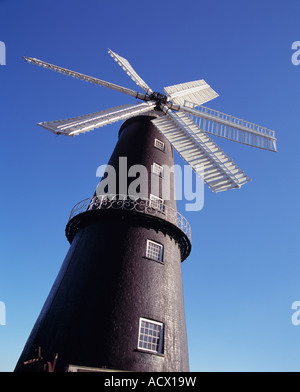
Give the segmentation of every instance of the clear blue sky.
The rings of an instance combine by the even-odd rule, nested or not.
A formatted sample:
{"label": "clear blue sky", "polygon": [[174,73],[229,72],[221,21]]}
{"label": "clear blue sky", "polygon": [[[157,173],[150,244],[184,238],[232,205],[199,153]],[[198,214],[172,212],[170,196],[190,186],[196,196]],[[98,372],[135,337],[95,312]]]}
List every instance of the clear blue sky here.
{"label": "clear blue sky", "polygon": [[300,39],[299,25],[300,5],[298,0],[274,1],[250,0],[164,1],[28,0],[0,0],[0,41],[6,42],[7,64],[0,67],[1,104],[0,109],[2,190],[1,195],[0,300],[6,304],[6,325],[0,325],[0,371],[12,371],[57,274],[69,246],[64,233],[70,210],[79,201],[92,195],[97,183],[96,168],[107,162],[116,142],[120,122],[74,138],[56,136],[37,126],[37,122],[55,120],[93,112],[133,101],[129,96],[24,63],[22,56],[34,57],[131,88],[136,86],[107,53],[107,47],[127,58],[153,90],[162,91],[164,86],[203,78],[220,94],[208,106],[275,130],[278,141],[277,154],[222,140],[215,140],[253,180],[241,189],[214,194],[206,187],[204,209],[198,212],[188,212],[178,203],[179,210],[189,221],[192,227],[192,253],[182,266],[191,371],[300,371],[300,328],[291,324],[292,302],[300,300],[299,235],[299,212],[300,68],[291,64],[292,43]]}

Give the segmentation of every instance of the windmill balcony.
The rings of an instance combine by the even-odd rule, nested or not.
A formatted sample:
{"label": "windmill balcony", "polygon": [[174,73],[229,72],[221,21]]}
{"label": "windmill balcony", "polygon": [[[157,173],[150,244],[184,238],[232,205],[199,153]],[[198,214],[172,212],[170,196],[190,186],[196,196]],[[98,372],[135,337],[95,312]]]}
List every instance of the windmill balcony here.
{"label": "windmill balcony", "polygon": [[144,222],[148,222],[148,225],[152,227],[158,222],[159,230],[163,230],[174,238],[179,244],[181,249],[182,261],[187,258],[191,250],[191,227],[187,220],[176,210],[164,205],[158,205],[152,200],[116,194],[112,195],[105,194],[105,195],[91,197],[83,200],[76,204],[71,211],[66,228],[66,235],[70,243],[71,243],[77,231],[82,227],[88,223],[97,221],[101,217],[108,216],[112,218],[114,213],[121,212],[123,219],[130,217]]}

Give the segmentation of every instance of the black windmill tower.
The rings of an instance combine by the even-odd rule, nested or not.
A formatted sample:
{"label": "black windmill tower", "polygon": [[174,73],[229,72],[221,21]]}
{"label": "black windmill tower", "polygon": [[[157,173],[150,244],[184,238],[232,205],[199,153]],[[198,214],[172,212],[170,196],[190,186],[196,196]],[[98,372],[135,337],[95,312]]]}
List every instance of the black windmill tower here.
{"label": "black windmill tower", "polygon": [[[54,133],[72,136],[121,120],[126,120],[120,128],[118,141],[107,167],[114,169],[117,187],[109,194],[109,176],[103,178],[100,182],[94,196],[80,202],[73,209],[66,227],[66,235],[71,245],[68,253],[16,366],[15,371],[98,371],[107,369],[131,371],[188,371],[189,367],[181,272],[181,262],[187,258],[191,249],[191,229],[185,218],[177,212],[176,203],[174,177],[169,169],[174,166],[173,147],[214,192],[240,187],[250,180],[242,170],[227,156],[207,134],[211,134],[256,147],[276,151],[275,132],[200,105],[219,96],[203,79],[167,87],[164,94],[154,92],[137,74],[126,59],[109,50],[110,54],[145,93],[141,93],[32,58],[24,58],[28,62],[131,95],[141,101],[133,105],[125,105],[79,117],[38,124]],[[127,174],[128,168],[145,168],[145,172],[140,174],[138,190],[134,183],[134,177],[129,181]]]}

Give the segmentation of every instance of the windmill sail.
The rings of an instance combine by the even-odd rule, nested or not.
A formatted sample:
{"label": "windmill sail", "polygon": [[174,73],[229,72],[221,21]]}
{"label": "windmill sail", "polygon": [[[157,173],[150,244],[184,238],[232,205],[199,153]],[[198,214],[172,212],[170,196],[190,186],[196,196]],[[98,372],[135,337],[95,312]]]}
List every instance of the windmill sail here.
{"label": "windmill sail", "polygon": [[240,143],[270,151],[277,151],[275,133],[274,131],[258,125],[238,118],[203,106],[196,107],[193,102],[185,102],[185,105],[180,108],[189,113],[192,117],[194,122],[199,126],[199,128],[207,133]]}
{"label": "windmill sail", "polygon": [[244,184],[250,180],[248,176],[202,131],[199,128],[184,112],[169,113],[165,116],[152,120],[155,125],[164,135],[170,142],[180,155],[206,183],[214,192],[218,192],[234,188],[239,188]]}
{"label": "windmill sail", "polygon": [[124,105],[82,116],[61,120],[49,122],[42,122],[38,124],[44,128],[58,135],[63,134],[67,136],[72,136],[87,132],[99,127],[105,126],[105,125],[134,116],[144,114],[150,111],[155,107],[155,103],[151,102],[143,103],[132,105]]}
{"label": "windmill sail", "polygon": [[145,95],[135,91],[115,84],[93,77],[74,71],[58,66],[51,64],[35,58],[23,57],[27,62],[52,70],[56,71],[60,73],[93,83],[121,92],[139,99],[145,99]]}
{"label": "windmill sail", "polygon": [[202,79],[196,81],[185,83],[169,86],[164,88],[164,90],[167,95],[169,100],[178,105],[184,105],[185,101],[189,101],[196,105],[200,105],[217,97],[218,95],[206,82]]}
{"label": "windmill sail", "polygon": [[136,72],[130,64],[127,59],[124,58],[119,55],[111,50],[107,51],[113,58],[123,69],[139,87],[141,87],[147,93],[152,93],[152,90],[146,83]]}

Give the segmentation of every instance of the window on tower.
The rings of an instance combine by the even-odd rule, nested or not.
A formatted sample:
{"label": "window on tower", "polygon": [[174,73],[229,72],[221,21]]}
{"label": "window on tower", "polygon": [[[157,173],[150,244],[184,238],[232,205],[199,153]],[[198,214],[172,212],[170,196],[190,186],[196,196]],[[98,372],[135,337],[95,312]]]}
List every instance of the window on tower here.
{"label": "window on tower", "polygon": [[160,322],[155,321],[143,318],[140,318],[139,329],[138,348],[149,352],[163,354],[163,344],[164,324]]}
{"label": "window on tower", "polygon": [[150,194],[150,207],[154,208],[161,212],[164,212],[165,208],[164,199],[161,198],[152,194]]}
{"label": "window on tower", "polygon": [[164,151],[165,146],[164,142],[163,142],[160,140],[155,138],[154,145],[155,147],[162,151]]}
{"label": "window on tower", "polygon": [[146,253],[146,257],[156,261],[162,262],[163,260],[163,245],[148,239],[147,242]]}
{"label": "window on tower", "polygon": [[152,166],[152,172],[156,174],[161,177],[163,177],[163,166],[160,165],[154,162]]}

